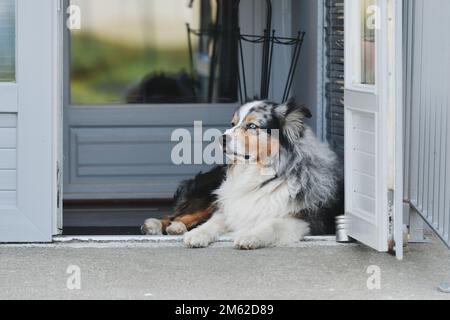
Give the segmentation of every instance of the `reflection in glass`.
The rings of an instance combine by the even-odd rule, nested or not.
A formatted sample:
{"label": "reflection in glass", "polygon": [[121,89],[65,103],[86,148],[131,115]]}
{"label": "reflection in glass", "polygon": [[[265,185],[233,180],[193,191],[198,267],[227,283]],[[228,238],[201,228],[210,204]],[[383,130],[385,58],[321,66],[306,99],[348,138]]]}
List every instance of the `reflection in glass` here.
{"label": "reflection in glass", "polygon": [[9,81],[15,81],[15,0],[0,0],[0,82]]}
{"label": "reflection in glass", "polygon": [[375,34],[377,18],[377,13],[376,0],[362,0],[362,24],[361,55],[361,84],[374,85],[375,83]]}
{"label": "reflection in glass", "polygon": [[235,102],[237,98],[237,78],[238,58],[237,41],[224,36],[192,37],[190,52],[186,23],[196,29],[207,29],[236,30],[238,25],[238,0],[126,0],[71,0],[71,5],[78,5],[81,10],[81,30],[71,30],[70,45],[71,103],[76,105],[138,103],[195,103],[218,102],[222,103]]}

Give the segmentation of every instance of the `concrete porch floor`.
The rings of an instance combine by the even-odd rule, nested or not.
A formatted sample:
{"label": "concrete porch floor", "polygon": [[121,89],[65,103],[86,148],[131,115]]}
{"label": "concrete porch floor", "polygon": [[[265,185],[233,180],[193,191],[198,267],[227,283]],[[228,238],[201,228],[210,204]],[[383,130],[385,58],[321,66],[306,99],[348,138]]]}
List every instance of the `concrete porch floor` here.
{"label": "concrete porch floor", "polygon": [[[437,285],[450,280],[450,251],[434,239],[431,243],[410,245],[406,249],[405,260],[400,262],[388,254],[381,254],[357,244],[337,245],[329,241],[303,243],[295,247],[245,251],[234,250],[229,243],[219,243],[208,249],[191,250],[183,247],[177,242],[159,243],[61,243],[49,245],[0,245],[0,299],[242,299],[450,299],[450,294],[439,293]],[[69,275],[65,272],[70,265],[80,266],[82,290],[68,290],[66,284]],[[381,271],[381,290],[369,290],[366,285],[368,277],[367,267],[377,265]]]}

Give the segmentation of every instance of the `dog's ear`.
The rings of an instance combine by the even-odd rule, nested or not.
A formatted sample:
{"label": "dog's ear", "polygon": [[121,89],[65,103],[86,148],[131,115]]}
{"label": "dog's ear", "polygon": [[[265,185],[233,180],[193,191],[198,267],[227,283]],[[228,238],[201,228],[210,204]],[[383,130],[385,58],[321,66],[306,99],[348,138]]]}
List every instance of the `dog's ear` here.
{"label": "dog's ear", "polygon": [[278,106],[277,109],[278,113],[286,119],[289,117],[292,119],[293,118],[308,118],[308,119],[312,118],[312,114],[310,110],[308,108],[301,104],[297,103],[295,99],[294,98],[290,98],[287,102],[283,104]]}
{"label": "dog's ear", "polygon": [[310,110],[302,104],[298,104],[295,99],[296,98],[291,98],[285,103],[287,110],[287,116],[292,113],[297,113],[297,116],[299,116],[303,118],[308,118],[308,119],[312,118],[312,114]]}
{"label": "dog's ear", "polygon": [[302,136],[304,129],[304,118],[312,118],[312,115],[309,109],[302,105],[297,103],[295,99],[291,98],[285,103],[277,107],[277,112],[279,113],[280,119],[282,123],[283,130],[287,136],[294,140],[295,139]]}

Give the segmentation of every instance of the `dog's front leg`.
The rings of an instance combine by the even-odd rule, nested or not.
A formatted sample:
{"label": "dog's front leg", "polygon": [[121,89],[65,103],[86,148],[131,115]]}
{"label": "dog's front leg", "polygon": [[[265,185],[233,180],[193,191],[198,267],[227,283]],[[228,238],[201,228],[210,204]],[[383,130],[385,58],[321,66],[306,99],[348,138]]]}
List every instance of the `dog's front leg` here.
{"label": "dog's front leg", "polygon": [[184,242],[188,247],[193,248],[204,248],[208,246],[212,243],[216,241],[219,237],[227,232],[227,229],[225,223],[225,219],[224,215],[220,212],[216,212],[206,223],[193,230],[189,232],[184,235]]}
{"label": "dog's front leg", "polygon": [[288,217],[286,218],[279,218],[267,220],[249,229],[238,234],[234,243],[235,248],[243,250],[252,250],[262,248],[278,246],[285,246],[302,240],[309,232],[309,225],[302,220],[292,217]]}

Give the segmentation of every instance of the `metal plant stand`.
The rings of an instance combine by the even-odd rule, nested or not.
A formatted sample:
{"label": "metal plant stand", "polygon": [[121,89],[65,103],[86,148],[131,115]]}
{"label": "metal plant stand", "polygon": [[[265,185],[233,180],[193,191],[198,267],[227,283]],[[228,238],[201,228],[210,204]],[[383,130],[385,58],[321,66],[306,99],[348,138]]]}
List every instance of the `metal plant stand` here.
{"label": "metal plant stand", "polygon": [[[305,35],[305,32],[298,32],[296,37],[281,37],[276,35],[276,30],[272,29],[272,0],[266,0],[267,11],[266,26],[263,35],[257,35],[243,34],[239,28],[236,30],[224,30],[219,24],[218,19],[215,25],[208,29],[194,30],[188,23],[186,26],[187,30],[190,59],[190,70],[194,85],[195,86],[197,77],[195,67],[193,36],[201,39],[205,37],[211,41],[210,73],[209,77],[208,94],[208,103],[212,102],[214,83],[216,77],[215,72],[218,63],[217,52],[218,42],[225,39],[238,42],[239,69],[237,75],[238,91],[240,102],[244,103],[256,98],[264,100],[269,98],[269,94],[274,63],[273,58],[275,48],[281,46],[287,46],[292,48],[293,53],[285,83],[284,82],[283,96],[279,97],[281,102],[286,102],[289,98],[294,80],[298,64]],[[261,64],[261,70],[260,89],[259,93],[249,93],[247,82],[248,75],[246,74],[247,66],[243,48],[245,43],[257,46],[261,46],[262,55]],[[195,96],[197,94],[196,89],[192,88]]]}

